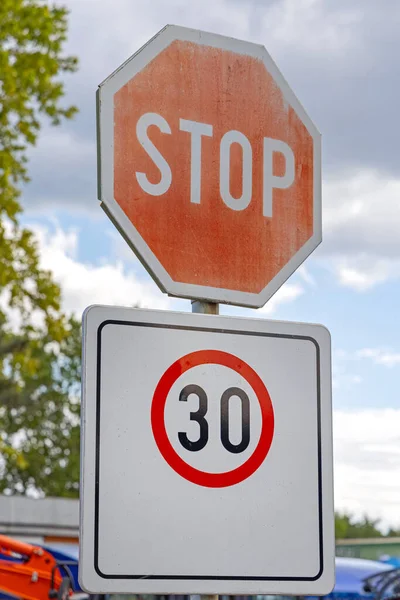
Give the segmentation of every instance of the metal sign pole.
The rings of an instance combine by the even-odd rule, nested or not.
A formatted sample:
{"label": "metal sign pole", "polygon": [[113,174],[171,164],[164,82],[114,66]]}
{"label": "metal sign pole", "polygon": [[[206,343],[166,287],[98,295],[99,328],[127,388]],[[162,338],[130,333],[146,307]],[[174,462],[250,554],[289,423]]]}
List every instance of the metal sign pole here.
{"label": "metal sign pole", "polygon": [[218,315],[219,313],[219,303],[208,302],[197,300],[192,300],[192,313],[198,313]]}
{"label": "metal sign pole", "polygon": [[[219,314],[219,303],[206,302],[197,300],[192,300],[192,313],[197,313],[217,315]],[[218,594],[212,594],[208,595],[201,595],[201,600],[218,600],[219,597]]]}

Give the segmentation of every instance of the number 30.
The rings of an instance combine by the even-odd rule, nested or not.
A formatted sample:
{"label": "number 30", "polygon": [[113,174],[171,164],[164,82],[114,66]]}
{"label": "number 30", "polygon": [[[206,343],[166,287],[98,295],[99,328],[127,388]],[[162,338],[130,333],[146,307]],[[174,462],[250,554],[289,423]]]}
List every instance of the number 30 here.
{"label": "number 30", "polygon": [[[220,413],[221,417],[220,424],[220,430],[221,442],[227,451],[237,454],[243,452],[248,447],[250,440],[250,405],[249,398],[245,391],[237,387],[229,387],[222,395],[221,400]],[[178,437],[181,444],[185,449],[194,452],[202,450],[206,445],[208,441],[208,423],[205,417],[208,409],[208,399],[205,390],[196,384],[189,384],[182,389],[179,396],[179,401],[187,401],[189,395],[194,394],[199,398],[199,407],[197,411],[190,413],[190,420],[199,423],[200,433],[198,440],[194,441],[189,440],[186,433],[182,432],[178,432]],[[242,426],[242,437],[240,444],[232,444],[229,438],[229,410],[230,400],[232,396],[236,396],[240,398],[241,402]]]}

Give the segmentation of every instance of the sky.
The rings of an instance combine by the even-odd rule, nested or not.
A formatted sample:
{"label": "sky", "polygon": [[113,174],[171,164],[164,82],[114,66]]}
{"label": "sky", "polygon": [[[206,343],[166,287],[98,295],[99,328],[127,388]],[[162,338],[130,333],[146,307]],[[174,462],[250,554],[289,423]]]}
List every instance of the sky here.
{"label": "sky", "polygon": [[94,303],[190,311],[190,301],[169,298],[162,294],[98,205],[96,186],[95,90],[100,83],[168,22],[214,32],[264,45],[322,134],[323,216],[323,243],[261,310],[221,306],[221,314],[321,323],[328,327],[332,335],[335,478],[335,508],[381,519],[383,527],[400,525],[400,405],[399,401],[400,341],[400,173],[398,100],[400,89],[398,74],[400,7],[398,0],[178,0],[142,2],[132,0],[64,0],[70,11],[70,30],[65,52],[79,56],[79,72],[65,77],[66,101],[79,107],[78,117],[53,129],[45,121],[37,146],[29,152],[31,181],[23,191],[24,223],[36,231],[43,268],[51,269],[62,288],[64,309],[80,316],[85,307]]}

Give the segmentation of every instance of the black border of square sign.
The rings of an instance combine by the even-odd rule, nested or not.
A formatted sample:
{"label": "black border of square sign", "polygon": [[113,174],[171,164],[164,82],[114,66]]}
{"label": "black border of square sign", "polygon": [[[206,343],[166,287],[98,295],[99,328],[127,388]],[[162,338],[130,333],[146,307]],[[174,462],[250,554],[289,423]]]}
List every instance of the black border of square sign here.
{"label": "black border of square sign", "polygon": [[[198,580],[243,581],[317,581],[322,575],[324,570],[323,547],[322,489],[322,464],[321,441],[321,393],[320,360],[320,348],[318,342],[313,338],[309,336],[270,333],[216,328],[184,326],[154,323],[135,322],[120,320],[107,320],[99,325],[97,332],[96,416],[95,481],[94,539],[94,569],[101,578],[108,579],[115,579],[136,580],[140,579],[157,580]],[[100,475],[100,408],[101,402],[100,398],[101,380],[101,334],[105,326],[110,324],[118,325],[181,330],[198,331],[211,333],[280,338],[304,340],[312,342],[316,347],[317,397],[318,479],[318,508],[319,538],[319,570],[317,574],[311,577],[269,576],[221,576],[191,575],[119,574],[106,574],[101,571],[98,564],[99,556],[99,517]]]}

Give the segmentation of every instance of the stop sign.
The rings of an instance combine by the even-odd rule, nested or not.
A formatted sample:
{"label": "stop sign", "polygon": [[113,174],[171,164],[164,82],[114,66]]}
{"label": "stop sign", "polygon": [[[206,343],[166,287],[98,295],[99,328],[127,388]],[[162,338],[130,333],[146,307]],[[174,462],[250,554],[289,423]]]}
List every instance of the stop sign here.
{"label": "stop sign", "polygon": [[169,25],[101,84],[98,92],[99,194],[102,206],[162,289],[171,295],[255,307],[262,307],[321,241],[321,198],[320,135],[291,90],[264,47],[221,36]]}

